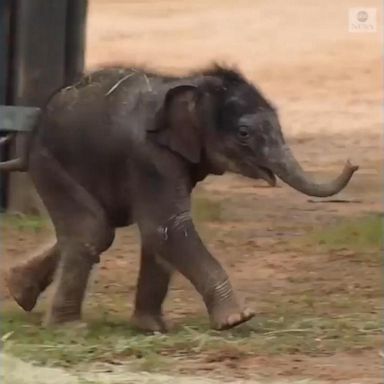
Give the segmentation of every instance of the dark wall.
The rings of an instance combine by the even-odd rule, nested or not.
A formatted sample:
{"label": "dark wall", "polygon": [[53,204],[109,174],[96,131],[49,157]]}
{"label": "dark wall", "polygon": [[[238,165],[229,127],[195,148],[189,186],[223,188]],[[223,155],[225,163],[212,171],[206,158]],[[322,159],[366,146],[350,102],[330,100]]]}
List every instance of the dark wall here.
{"label": "dark wall", "polygon": [[[0,55],[4,63],[0,63],[0,98],[3,93],[1,102],[10,105],[33,106],[42,107],[53,92],[64,85],[75,81],[83,70],[85,35],[85,24],[87,4],[87,0],[0,0],[1,7],[1,18],[9,21],[0,23],[0,46],[5,43],[6,55]],[[1,189],[2,201],[10,210],[28,213],[36,211],[38,203],[33,189],[26,174],[15,174],[10,177],[7,199],[5,195],[6,187]],[[15,154],[18,150],[18,143],[10,150]],[[3,38],[8,32],[8,38]]]}

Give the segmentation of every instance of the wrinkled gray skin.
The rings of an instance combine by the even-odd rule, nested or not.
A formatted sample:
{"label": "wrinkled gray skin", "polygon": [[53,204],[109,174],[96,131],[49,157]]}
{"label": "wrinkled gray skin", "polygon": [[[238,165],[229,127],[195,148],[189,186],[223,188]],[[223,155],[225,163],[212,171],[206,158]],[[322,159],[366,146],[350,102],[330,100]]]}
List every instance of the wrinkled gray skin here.
{"label": "wrinkled gray skin", "polygon": [[40,294],[51,282],[57,269],[55,294],[46,318],[47,325],[79,320],[89,274],[93,265],[99,261],[100,254],[109,248],[114,238],[115,228],[138,223],[142,241],[141,263],[133,322],[142,329],[156,331],[165,329],[162,313],[162,304],[167,292],[172,269],[176,269],[188,279],[202,296],[214,329],[230,328],[251,318],[254,312],[239,305],[227,275],[217,260],[213,258],[202,242],[190,217],[191,192],[196,183],[210,174],[221,174],[229,170],[254,178],[261,178],[274,185],[276,175],[295,189],[311,196],[330,196],[343,189],[357,168],[348,163],[338,178],[326,184],[317,184],[305,174],[285,143],[276,112],[256,89],[235,71],[214,66],[212,70],[181,78],[167,77],[131,69],[107,69],[85,76],[81,82],[60,91],[50,100],[32,137],[27,158],[28,170],[51,216],[57,234],[57,243],[43,254],[11,269],[7,283],[15,298],[24,309],[31,310]]}

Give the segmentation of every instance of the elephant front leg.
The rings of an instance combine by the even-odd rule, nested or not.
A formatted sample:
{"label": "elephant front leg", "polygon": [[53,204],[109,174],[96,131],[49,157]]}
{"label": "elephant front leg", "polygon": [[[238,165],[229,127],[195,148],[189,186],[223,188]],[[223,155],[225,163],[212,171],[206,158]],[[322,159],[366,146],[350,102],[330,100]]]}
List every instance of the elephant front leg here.
{"label": "elephant front leg", "polygon": [[172,271],[172,267],[167,265],[161,260],[143,243],[141,251],[141,263],[138,281],[134,313],[132,317],[132,321],[135,326],[141,330],[148,332],[166,332],[166,325],[163,318],[162,309],[162,304],[167,293]]}
{"label": "elephant front leg", "polygon": [[[208,251],[202,242],[191,220],[189,213],[182,213],[170,215],[170,219],[158,226],[154,232],[150,237],[153,242],[153,247],[158,248],[159,255],[172,265],[190,281],[201,295],[205,303],[209,314],[212,327],[219,330],[228,329],[248,320],[254,316],[254,312],[247,308],[240,306],[228,277],[225,271],[219,263]],[[142,226],[142,232],[146,233],[146,228]]]}

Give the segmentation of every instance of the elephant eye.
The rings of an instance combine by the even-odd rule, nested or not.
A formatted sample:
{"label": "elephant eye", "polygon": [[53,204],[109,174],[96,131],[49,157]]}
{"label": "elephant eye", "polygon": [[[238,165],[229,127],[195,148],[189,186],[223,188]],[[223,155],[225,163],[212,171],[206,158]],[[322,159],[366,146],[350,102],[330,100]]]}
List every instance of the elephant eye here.
{"label": "elephant eye", "polygon": [[249,138],[250,134],[249,129],[247,126],[240,126],[238,131],[238,135],[241,140],[245,140]]}

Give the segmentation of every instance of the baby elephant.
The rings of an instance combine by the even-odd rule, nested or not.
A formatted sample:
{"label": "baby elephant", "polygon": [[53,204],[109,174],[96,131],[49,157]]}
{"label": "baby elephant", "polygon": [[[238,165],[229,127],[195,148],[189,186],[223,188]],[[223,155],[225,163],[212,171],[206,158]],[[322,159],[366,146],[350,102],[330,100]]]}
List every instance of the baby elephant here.
{"label": "baby elephant", "polygon": [[57,243],[44,253],[12,268],[8,274],[8,287],[16,300],[26,311],[33,308],[39,295],[55,278],[56,284],[53,300],[45,320],[48,325],[80,320],[82,303],[89,275],[93,265],[113,241],[115,228],[137,223],[141,237],[141,263],[133,322],[144,330],[165,331],[161,305],[167,293],[172,269],[176,269],[188,279],[200,294],[206,306],[212,326],[216,329],[228,329],[248,320],[254,315],[253,311],[240,305],[225,271],[203,244],[191,219],[191,192],[196,184],[210,174],[220,175],[229,170],[254,179],[261,178],[274,185],[276,176],[295,189],[310,196],[326,197],[337,193],[344,188],[357,168],[349,163],[335,180],[322,184],[315,183],[303,170],[292,154],[283,137],[276,111],[257,89],[236,70],[215,66],[184,77],[172,77],[130,68],[108,68],[84,76],[80,82],[63,89],[53,96],[44,109],[25,149],[25,157],[0,163],[0,171],[28,171],[50,215],[56,231]]}

